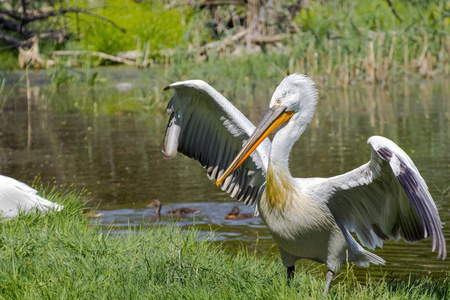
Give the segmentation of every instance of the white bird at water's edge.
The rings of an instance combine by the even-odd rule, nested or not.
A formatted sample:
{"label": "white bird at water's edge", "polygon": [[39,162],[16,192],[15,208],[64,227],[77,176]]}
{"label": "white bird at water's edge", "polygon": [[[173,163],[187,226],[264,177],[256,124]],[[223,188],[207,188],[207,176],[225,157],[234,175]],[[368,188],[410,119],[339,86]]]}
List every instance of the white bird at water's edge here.
{"label": "white bird at water's edge", "polygon": [[37,191],[26,184],[15,179],[6,176],[0,175],[0,217],[14,217],[18,216],[20,212],[28,213],[37,209],[44,212],[53,209],[57,211],[61,210],[63,206],[59,204],[52,202],[37,195]]}
{"label": "white bird at water's edge", "polygon": [[[446,246],[438,211],[425,183],[409,156],[390,139],[374,135],[367,140],[371,150],[370,161],[347,173],[329,178],[295,178],[291,176],[288,161],[291,148],[305,130],[314,113],[317,100],[317,92],[314,82],[305,75],[293,74],[283,79],[273,94],[269,108],[259,125],[255,127],[245,116],[224,97],[204,81],[194,80],[173,83],[164,89],[173,89],[174,93],[167,107],[169,118],[163,148],[165,158],[171,158],[180,152],[200,162],[207,171],[208,177],[212,179],[234,198],[248,205],[256,204],[260,215],[278,246],[283,264],[287,269],[288,283],[293,278],[296,260],[306,258],[325,264],[328,270],[324,294],[329,289],[335,275],[347,260],[359,266],[385,263],[384,259],[364,249],[349,233],[354,232],[363,246],[373,249],[377,246],[382,247],[384,240],[401,238],[411,242],[431,237],[432,251],[437,251],[438,258],[446,259]],[[267,136],[278,127],[278,130],[271,143]]]}

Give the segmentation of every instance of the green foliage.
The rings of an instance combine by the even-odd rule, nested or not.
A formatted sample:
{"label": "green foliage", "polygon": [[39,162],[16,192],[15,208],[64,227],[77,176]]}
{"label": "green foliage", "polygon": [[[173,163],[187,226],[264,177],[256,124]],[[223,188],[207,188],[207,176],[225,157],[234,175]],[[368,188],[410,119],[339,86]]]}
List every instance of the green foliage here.
{"label": "green foliage", "polygon": [[[197,49],[206,43],[233,33],[233,29],[221,30],[217,28],[215,34],[210,33],[211,15],[208,9],[200,10],[192,5],[178,5],[167,8],[164,1],[100,0],[72,0],[63,2],[53,2],[56,7],[85,9],[90,13],[98,14],[101,18],[81,13],[52,18],[32,26],[41,26],[52,23],[69,30],[73,38],[64,44],[65,49],[77,49],[97,51],[112,54],[124,51],[150,49],[151,66],[160,63],[166,63],[166,71],[170,65],[169,77],[175,80],[194,77],[206,79],[228,76],[234,80],[268,77],[295,72],[304,72],[313,77],[320,75],[323,82],[348,84],[355,80],[365,80],[373,82],[385,82],[392,79],[405,79],[414,73],[424,77],[432,77],[438,74],[448,75],[450,68],[449,50],[450,46],[450,27],[449,2],[440,0],[424,1],[396,1],[391,3],[400,17],[396,17],[387,0],[377,0],[345,1],[341,0],[325,1],[310,1],[293,20],[299,30],[281,43],[276,44],[270,43],[263,45],[265,50],[258,54],[245,53],[244,40],[215,54],[213,49],[208,51],[206,62],[200,62]],[[78,55],[78,64],[96,65],[110,61],[90,57]],[[41,51],[44,57],[60,46],[52,42],[41,42]],[[224,20],[229,16],[229,12],[225,9],[216,11]],[[161,57],[161,49],[173,49]],[[69,60],[73,61],[73,57],[59,57],[60,61]],[[237,14],[243,14],[242,7],[237,6]],[[55,78],[55,83],[64,78]],[[279,3],[281,11],[283,6]]]}
{"label": "green foliage", "polygon": [[0,71],[10,71],[15,69],[18,67],[18,63],[17,59],[18,51],[10,51],[12,52],[4,51],[0,51]]}
{"label": "green foliage", "polygon": [[310,1],[293,20],[300,30],[292,34],[290,38],[284,41],[282,47],[267,45],[267,51],[263,53],[236,56],[208,51],[206,62],[198,63],[196,57],[191,57],[182,46],[172,58],[169,75],[170,79],[179,80],[185,78],[203,78],[210,82],[224,78],[242,82],[246,78],[273,78],[277,76],[298,72],[310,75],[319,83],[347,85],[352,81],[361,80],[385,83],[389,80],[405,79],[413,75],[428,77],[449,73],[450,19],[448,13],[449,3],[437,0],[425,2],[413,1],[400,1],[392,2],[401,19],[396,17],[387,1],[378,0],[346,1],[337,0],[333,1]]}
{"label": "green foliage", "polygon": [[378,0],[374,1],[368,0],[363,0],[359,1],[329,1],[325,5],[320,1],[313,1],[300,11],[295,20],[301,27],[305,31],[312,30],[319,36],[326,36],[330,37],[347,36],[361,29],[377,31],[396,31],[411,27],[430,31],[449,24],[449,21],[443,19],[441,24],[438,22],[444,12],[439,0],[416,3],[412,1],[401,1],[393,2],[394,7],[402,20],[397,19],[389,6],[387,1]]}
{"label": "green foliage", "polygon": [[[381,42],[384,49],[384,55],[389,51],[390,41],[393,36],[397,37],[396,47],[409,46],[413,52],[413,46],[424,45],[425,39],[434,55],[437,55],[441,48],[442,39],[450,33],[450,19],[444,15],[445,9],[442,5],[442,1],[437,0],[424,2],[406,1],[393,2],[394,7],[401,19],[397,18],[386,1],[361,0],[363,1],[330,1],[325,5],[320,1],[313,1],[297,15],[295,22],[318,47],[324,48],[329,47],[329,40],[341,45],[344,53],[358,54],[367,50],[366,43],[379,40],[379,35],[383,34],[384,38]],[[401,59],[403,52],[397,51],[396,56]]]}
{"label": "green foliage", "polygon": [[78,21],[73,15],[70,25],[72,34],[80,37],[82,48],[112,54],[122,51],[135,50],[143,50],[144,43],[149,43],[151,52],[154,56],[163,48],[173,48],[180,40],[183,32],[183,28],[181,22],[181,13],[176,10],[165,10],[162,4],[153,4],[147,1],[139,2],[123,0],[110,1],[102,8],[94,11],[99,15],[108,19],[113,22],[119,27],[125,29],[125,33],[111,23],[95,17],[79,14]]}

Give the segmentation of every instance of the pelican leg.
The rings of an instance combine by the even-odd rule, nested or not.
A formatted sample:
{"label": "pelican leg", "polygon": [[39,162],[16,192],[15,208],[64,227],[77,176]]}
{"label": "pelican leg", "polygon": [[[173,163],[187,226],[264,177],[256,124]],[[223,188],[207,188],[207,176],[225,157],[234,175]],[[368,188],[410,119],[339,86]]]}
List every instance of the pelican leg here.
{"label": "pelican leg", "polygon": [[290,286],[290,282],[294,277],[295,269],[295,265],[292,266],[288,267],[287,268],[287,285]]}
{"label": "pelican leg", "polygon": [[326,283],[324,290],[323,295],[326,295],[330,288],[335,275],[335,273],[329,270],[328,271],[326,277],[327,278]]}

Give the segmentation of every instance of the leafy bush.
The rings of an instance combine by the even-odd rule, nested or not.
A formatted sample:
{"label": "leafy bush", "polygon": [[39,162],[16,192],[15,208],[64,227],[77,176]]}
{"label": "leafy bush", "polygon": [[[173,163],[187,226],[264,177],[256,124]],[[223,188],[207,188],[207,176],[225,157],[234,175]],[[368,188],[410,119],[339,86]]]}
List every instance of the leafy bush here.
{"label": "leafy bush", "polygon": [[0,70],[3,71],[10,71],[18,67],[17,54],[18,51],[13,51],[9,52],[5,51],[0,51]]}
{"label": "leafy bush", "polygon": [[162,4],[153,5],[148,2],[137,3],[133,1],[120,0],[108,1],[107,6],[95,11],[95,13],[112,21],[119,27],[125,29],[125,33],[111,23],[96,17],[79,14],[79,21],[73,16],[70,26],[73,36],[79,33],[82,47],[85,49],[113,54],[121,51],[136,50],[142,50],[144,43],[148,42],[151,51],[151,55],[157,55],[160,49],[167,48],[173,48],[181,39],[183,33],[182,20],[182,14],[177,10],[165,10]]}

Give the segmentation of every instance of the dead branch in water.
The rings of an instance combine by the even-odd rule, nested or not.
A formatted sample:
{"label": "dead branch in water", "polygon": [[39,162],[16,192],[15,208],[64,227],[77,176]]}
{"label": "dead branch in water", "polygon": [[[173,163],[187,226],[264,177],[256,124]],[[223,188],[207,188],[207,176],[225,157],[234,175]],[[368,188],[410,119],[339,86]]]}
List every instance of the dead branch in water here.
{"label": "dead branch in water", "polygon": [[116,56],[111,55],[101,52],[95,51],[81,50],[77,50],[75,51],[54,51],[53,54],[55,56],[70,56],[89,55],[94,56],[119,63],[121,63],[132,66],[136,66],[138,64],[134,61],[130,60]]}

